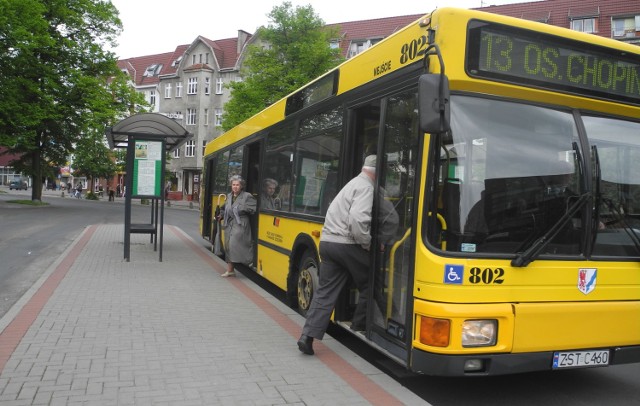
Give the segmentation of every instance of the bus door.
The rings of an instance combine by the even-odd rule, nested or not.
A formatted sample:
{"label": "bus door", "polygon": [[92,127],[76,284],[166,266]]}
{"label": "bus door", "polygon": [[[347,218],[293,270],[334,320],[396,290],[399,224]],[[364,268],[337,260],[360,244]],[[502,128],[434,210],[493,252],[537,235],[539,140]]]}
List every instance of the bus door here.
{"label": "bus door", "polygon": [[[251,193],[258,202],[259,200],[260,187],[259,178],[259,165],[261,154],[262,141],[257,141],[246,145],[245,150],[245,158],[244,156],[245,167],[243,172],[246,182],[245,191]],[[254,256],[253,264],[256,264],[258,232],[258,211],[254,215],[250,216],[251,230],[253,238]]]}
{"label": "bus door", "polygon": [[213,191],[215,183],[215,179],[212,175],[215,167],[215,162],[213,158],[209,158],[204,161],[205,170],[203,171],[202,188],[200,195],[202,196],[202,207],[200,211],[201,223],[201,233],[202,237],[212,242],[215,234],[214,227],[214,216],[213,216],[215,208],[213,200],[210,196],[213,196]]}
{"label": "bus door", "polygon": [[381,106],[382,116],[377,164],[377,178],[378,186],[373,208],[372,232],[375,252],[372,289],[369,310],[370,338],[391,353],[404,361],[408,360],[412,329],[412,291],[414,239],[412,235],[414,200],[416,192],[415,178],[418,171],[418,149],[417,95],[415,90],[408,90],[384,99]]}

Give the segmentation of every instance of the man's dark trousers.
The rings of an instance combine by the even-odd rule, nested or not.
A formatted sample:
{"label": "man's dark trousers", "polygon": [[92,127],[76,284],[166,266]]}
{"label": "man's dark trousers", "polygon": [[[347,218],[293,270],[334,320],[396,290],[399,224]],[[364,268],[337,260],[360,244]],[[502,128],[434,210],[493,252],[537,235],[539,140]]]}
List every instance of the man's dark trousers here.
{"label": "man's dark trousers", "polygon": [[364,328],[366,320],[367,301],[369,285],[369,252],[357,244],[346,244],[320,241],[320,250],[321,264],[319,274],[319,288],[314,294],[313,298],[302,333],[304,335],[318,339],[322,339],[329,323],[331,315],[341,291],[351,275],[359,292],[359,299],[351,324],[360,328]]}

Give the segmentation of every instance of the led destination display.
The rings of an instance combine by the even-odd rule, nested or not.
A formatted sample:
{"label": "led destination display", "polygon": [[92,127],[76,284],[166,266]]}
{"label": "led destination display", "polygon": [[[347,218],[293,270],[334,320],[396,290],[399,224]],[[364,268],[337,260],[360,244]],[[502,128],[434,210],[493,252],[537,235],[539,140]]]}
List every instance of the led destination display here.
{"label": "led destination display", "polygon": [[525,30],[477,21],[472,21],[469,28],[469,47],[467,52],[466,65],[467,73],[471,76],[584,95],[633,104],[640,104],[640,55],[628,53]]}

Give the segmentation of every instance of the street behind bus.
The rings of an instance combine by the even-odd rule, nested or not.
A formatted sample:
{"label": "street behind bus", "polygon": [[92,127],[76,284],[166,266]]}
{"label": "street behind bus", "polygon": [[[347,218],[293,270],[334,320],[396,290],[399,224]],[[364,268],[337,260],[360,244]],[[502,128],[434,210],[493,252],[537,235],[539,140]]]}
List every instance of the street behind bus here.
{"label": "street behind bus", "polygon": [[[335,338],[411,390],[427,402],[436,406],[471,405],[599,405],[606,404],[623,406],[640,404],[640,364],[618,366],[609,368],[571,370],[482,378],[448,378],[407,375],[390,360],[381,356],[358,340],[350,333],[334,328],[329,331]],[[35,207],[5,202],[14,199],[29,199],[31,191],[11,191],[0,188],[0,222],[2,229],[0,239],[0,315],[4,316],[11,307],[43,274],[48,267],[55,262],[86,227],[93,224],[124,224],[124,209],[123,198],[115,202],[85,200],[60,197],[61,192],[46,192],[43,197],[48,206]],[[165,209],[165,224],[179,227],[199,245],[208,246],[199,236],[198,229],[199,211],[184,204],[180,209],[174,205]],[[134,217],[147,215],[150,207],[142,205],[138,201],[133,204]],[[292,355],[299,353],[292,339],[291,346]],[[598,334],[594,331],[585,334]]]}

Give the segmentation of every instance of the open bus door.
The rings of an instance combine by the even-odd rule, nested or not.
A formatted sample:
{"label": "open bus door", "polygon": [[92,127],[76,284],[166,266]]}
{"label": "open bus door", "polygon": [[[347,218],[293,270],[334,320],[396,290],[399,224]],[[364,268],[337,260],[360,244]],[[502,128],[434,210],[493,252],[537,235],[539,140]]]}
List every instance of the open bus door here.
{"label": "open bus door", "polygon": [[[419,158],[418,152],[419,142],[418,117],[414,113],[417,108],[417,94],[414,88],[358,107],[351,111],[350,128],[355,136],[354,149],[358,158],[371,154],[377,154],[377,169],[376,192],[373,205],[370,283],[368,303],[366,338],[374,342],[404,363],[408,362],[412,328],[411,312],[412,308],[413,248],[415,241],[412,231],[416,186]],[[347,320],[346,315],[336,310],[339,320]],[[356,173],[360,168],[353,168]]]}
{"label": "open bus door", "polygon": [[[246,164],[243,169],[243,176],[246,181],[245,191],[251,193],[254,198],[259,202],[260,186],[260,179],[259,164],[261,155],[262,141],[258,140],[249,144],[245,148],[245,155],[243,160]],[[253,240],[253,256],[253,265],[257,264],[258,230],[258,210],[254,215],[250,216],[251,229]]]}
{"label": "open bus door", "polygon": [[417,108],[417,94],[414,88],[391,95],[382,100],[382,121],[378,146],[377,189],[373,209],[372,233],[375,249],[371,305],[369,310],[370,324],[370,339],[403,362],[408,362],[411,347],[412,325],[412,291],[414,272],[414,253],[415,238],[413,231],[417,185],[416,177],[419,172],[419,139],[418,118],[414,113]]}

